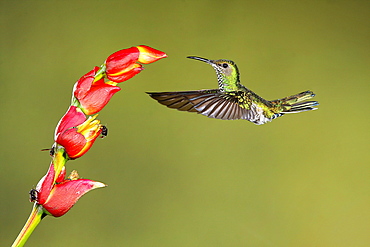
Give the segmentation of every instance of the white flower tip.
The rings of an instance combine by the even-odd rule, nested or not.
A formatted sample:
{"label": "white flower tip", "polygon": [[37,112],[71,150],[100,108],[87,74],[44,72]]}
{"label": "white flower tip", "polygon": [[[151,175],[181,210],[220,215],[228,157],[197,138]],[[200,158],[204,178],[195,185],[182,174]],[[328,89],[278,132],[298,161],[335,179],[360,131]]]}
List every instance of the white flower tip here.
{"label": "white flower tip", "polygon": [[108,185],[105,184],[100,182],[94,182],[94,184],[92,188],[92,189],[101,188],[108,186]]}

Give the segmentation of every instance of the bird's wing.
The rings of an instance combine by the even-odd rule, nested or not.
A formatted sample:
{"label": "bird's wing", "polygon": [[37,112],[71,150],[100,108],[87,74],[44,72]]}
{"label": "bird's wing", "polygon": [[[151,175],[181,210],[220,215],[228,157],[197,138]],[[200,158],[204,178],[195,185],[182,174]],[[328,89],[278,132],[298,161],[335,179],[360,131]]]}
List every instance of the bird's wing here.
{"label": "bird's wing", "polygon": [[196,112],[211,118],[226,120],[245,119],[249,119],[251,113],[249,109],[246,109],[241,106],[236,98],[230,95],[222,93],[216,89],[212,89],[208,90],[192,91],[168,92],[162,92],[148,93],[152,98],[156,100],[161,104],[171,108],[177,109],[181,111]]}

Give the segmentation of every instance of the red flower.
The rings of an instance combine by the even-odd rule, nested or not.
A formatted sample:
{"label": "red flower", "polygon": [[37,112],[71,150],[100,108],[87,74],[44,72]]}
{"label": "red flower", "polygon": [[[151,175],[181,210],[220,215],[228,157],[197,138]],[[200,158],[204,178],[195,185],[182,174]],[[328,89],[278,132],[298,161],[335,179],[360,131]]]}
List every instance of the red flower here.
{"label": "red flower", "polygon": [[116,52],[109,56],[105,62],[105,70],[107,78],[112,81],[117,83],[122,82],[131,78],[137,74],[143,69],[141,64],[136,63],[139,62],[145,64],[151,63],[168,56],[165,53],[147,46],[141,45],[142,46],[133,47],[126,49],[121,50]]}
{"label": "red flower", "polygon": [[140,63],[147,64],[152,63],[160,59],[167,57],[167,56],[168,55],[163,52],[155,49],[148,46],[142,45],[136,47],[139,49],[139,56],[138,60]]}
{"label": "red flower", "polygon": [[85,115],[80,109],[75,106],[70,106],[66,113],[60,120],[55,130],[54,138],[55,140],[58,138],[59,134],[70,128],[75,127],[81,124],[86,120],[86,116]]}
{"label": "red flower", "polygon": [[108,103],[110,99],[116,92],[120,91],[120,88],[114,83],[109,82],[105,83],[104,78],[98,79],[100,80],[94,81],[95,77],[100,68],[96,66],[95,68],[80,78],[76,83],[73,91],[74,97],[79,101],[80,107],[86,115],[90,115],[94,114],[98,112]]}
{"label": "red flower", "polygon": [[70,107],[66,114],[62,118],[59,123],[56,129],[55,136],[55,142],[60,145],[63,146],[67,154],[70,159],[74,159],[80,157],[86,153],[90,148],[98,136],[101,134],[103,127],[100,123],[100,121],[95,119],[97,115],[90,117],[86,120],[86,116],[82,113],[80,109],[74,106],[70,106]]}
{"label": "red flower", "polygon": [[86,179],[79,179],[77,172],[73,171],[69,177],[65,179],[66,172],[64,166],[54,183],[54,179],[55,173],[54,166],[55,165],[51,164],[47,173],[39,182],[36,188],[37,194],[36,199],[36,203],[43,206],[45,213],[52,215],[55,217],[59,217],[63,215],[71,209],[74,204],[78,201],[78,199],[91,190],[97,188],[105,187],[106,185],[102,183]]}

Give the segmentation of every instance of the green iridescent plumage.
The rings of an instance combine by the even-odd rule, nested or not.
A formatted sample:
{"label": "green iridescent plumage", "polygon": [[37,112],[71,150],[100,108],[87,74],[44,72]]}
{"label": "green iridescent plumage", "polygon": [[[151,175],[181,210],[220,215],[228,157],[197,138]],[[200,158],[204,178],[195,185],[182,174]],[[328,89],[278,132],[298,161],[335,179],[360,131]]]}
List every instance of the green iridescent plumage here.
{"label": "green iridescent plumage", "polygon": [[167,92],[153,92],[148,94],[160,103],[170,108],[177,109],[181,111],[197,112],[208,117],[226,120],[244,119],[252,122],[258,125],[266,123],[287,113],[295,113],[317,109],[318,101],[305,101],[316,96],[312,91],[307,91],[281,99],[269,101],[264,99],[245,87],[240,83],[239,72],[237,66],[233,61],[221,59],[222,60],[210,60],[198,57],[187,57],[208,63],[215,69],[217,76],[219,89],[215,89],[191,91]]}

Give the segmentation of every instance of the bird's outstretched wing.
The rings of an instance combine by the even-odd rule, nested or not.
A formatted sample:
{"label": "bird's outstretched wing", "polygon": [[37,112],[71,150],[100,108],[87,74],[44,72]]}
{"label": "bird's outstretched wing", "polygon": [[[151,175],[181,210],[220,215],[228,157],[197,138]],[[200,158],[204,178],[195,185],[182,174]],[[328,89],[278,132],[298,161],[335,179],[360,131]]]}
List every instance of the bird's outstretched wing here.
{"label": "bird's outstretched wing", "polygon": [[211,118],[226,120],[245,119],[249,121],[253,112],[249,109],[244,108],[246,105],[240,105],[238,98],[234,95],[230,95],[222,93],[217,89],[209,89],[211,90],[190,91],[168,92],[147,92],[150,96],[161,104],[181,111],[196,112]]}

